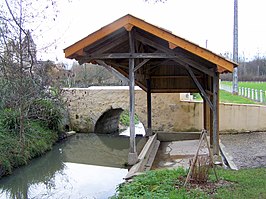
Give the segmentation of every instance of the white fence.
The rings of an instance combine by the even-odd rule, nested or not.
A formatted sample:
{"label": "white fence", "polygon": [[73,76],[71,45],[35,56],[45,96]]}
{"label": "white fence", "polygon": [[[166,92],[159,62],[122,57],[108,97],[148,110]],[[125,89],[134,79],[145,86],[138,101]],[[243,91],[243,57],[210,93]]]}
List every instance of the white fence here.
{"label": "white fence", "polygon": [[230,85],[220,83],[220,90],[224,90],[231,93],[233,92],[233,87]]}
{"label": "white fence", "polygon": [[[238,95],[252,100],[255,101],[262,103],[266,103],[266,91],[262,90],[255,89],[244,87],[239,87],[238,90]],[[232,85],[223,84],[221,81],[220,85],[220,89],[232,93],[233,91]]]}

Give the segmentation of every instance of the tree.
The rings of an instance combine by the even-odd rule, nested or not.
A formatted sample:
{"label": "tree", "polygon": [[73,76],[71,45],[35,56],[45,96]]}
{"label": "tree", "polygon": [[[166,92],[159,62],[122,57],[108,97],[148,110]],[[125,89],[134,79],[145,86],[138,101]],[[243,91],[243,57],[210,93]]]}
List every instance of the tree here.
{"label": "tree", "polygon": [[[0,18],[0,83],[1,89],[0,93],[2,97],[0,103],[2,112],[4,110],[11,109],[18,114],[16,120],[18,124],[16,124],[22,146],[24,146],[24,142],[25,126],[29,117],[29,112],[32,105],[36,100],[44,98],[52,98],[51,93],[48,92],[47,77],[43,71],[41,66],[37,61],[37,51],[32,34],[39,27],[36,27],[37,23],[42,23],[40,19],[45,18],[45,12],[50,6],[55,7],[55,1],[51,0],[44,2],[25,0],[6,0],[0,4],[1,9]],[[36,5],[40,6],[38,10],[33,9]]]}

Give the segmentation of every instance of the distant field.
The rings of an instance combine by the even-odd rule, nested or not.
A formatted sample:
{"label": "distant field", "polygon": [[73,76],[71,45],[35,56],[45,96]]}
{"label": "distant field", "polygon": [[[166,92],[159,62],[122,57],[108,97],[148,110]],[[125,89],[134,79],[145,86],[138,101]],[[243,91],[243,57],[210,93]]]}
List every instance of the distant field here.
{"label": "distant field", "polygon": [[[245,87],[253,89],[263,90],[266,91],[266,82],[240,82],[238,83],[239,87]],[[223,81],[220,83],[227,85],[232,85],[232,82],[228,81]]]}

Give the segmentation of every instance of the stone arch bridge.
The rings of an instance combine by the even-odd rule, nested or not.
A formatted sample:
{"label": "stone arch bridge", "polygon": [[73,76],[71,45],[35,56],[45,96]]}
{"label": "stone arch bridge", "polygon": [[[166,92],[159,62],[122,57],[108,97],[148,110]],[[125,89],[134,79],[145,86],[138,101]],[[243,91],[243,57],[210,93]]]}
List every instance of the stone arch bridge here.
{"label": "stone arch bridge", "polygon": [[[118,122],[121,111],[129,109],[129,91],[127,86],[103,87],[96,86],[98,87],[80,88],[65,88],[63,91],[63,97],[68,107],[69,119],[70,128],[80,132],[96,132],[100,133],[113,132],[118,130]],[[203,120],[202,103],[189,102],[180,100],[180,94],[176,93],[152,93],[152,125],[153,131],[179,132],[194,131],[200,131],[203,127]],[[235,131],[239,132],[248,131],[266,131],[266,126],[265,120],[266,114],[266,107],[259,105],[246,105],[220,104],[220,122],[220,131]],[[146,93],[138,87],[135,87],[135,110],[140,120],[146,128],[147,120],[147,114]]]}
{"label": "stone arch bridge", "polygon": [[[63,90],[63,95],[68,107],[70,125],[71,129],[81,132],[96,132],[100,133],[117,131],[119,117],[123,110],[129,110],[129,91],[127,86],[103,87],[99,87],[79,88],[68,88]],[[183,131],[200,130],[202,125],[200,114],[201,114],[201,107],[193,103],[180,103],[180,95],[176,93],[168,93],[161,94],[152,93],[152,118],[153,130],[158,131]],[[141,122],[146,126],[147,122],[147,112],[146,93],[137,86],[135,89],[135,110]]]}

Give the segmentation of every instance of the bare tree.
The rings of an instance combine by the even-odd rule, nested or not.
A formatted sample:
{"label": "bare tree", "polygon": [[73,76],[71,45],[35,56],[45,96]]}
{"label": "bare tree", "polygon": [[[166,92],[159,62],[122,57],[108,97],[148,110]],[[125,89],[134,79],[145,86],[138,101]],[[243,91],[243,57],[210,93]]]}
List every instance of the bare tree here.
{"label": "bare tree", "polygon": [[[32,36],[32,32],[37,29],[36,25],[41,22],[41,18],[45,16],[45,12],[50,6],[54,8],[56,4],[54,0],[49,0],[44,3],[43,2],[38,4],[38,0],[34,1],[26,0],[4,0],[4,2],[0,3],[1,10],[0,17],[0,85],[3,89],[0,90],[2,98],[0,104],[2,108],[11,108],[17,111],[19,116],[18,129],[21,142],[24,143],[25,125],[29,110],[33,101],[39,98],[42,98],[48,94],[46,82],[42,77],[37,61],[37,55],[36,44],[35,44]],[[37,10],[33,9],[36,5],[40,6]]]}

